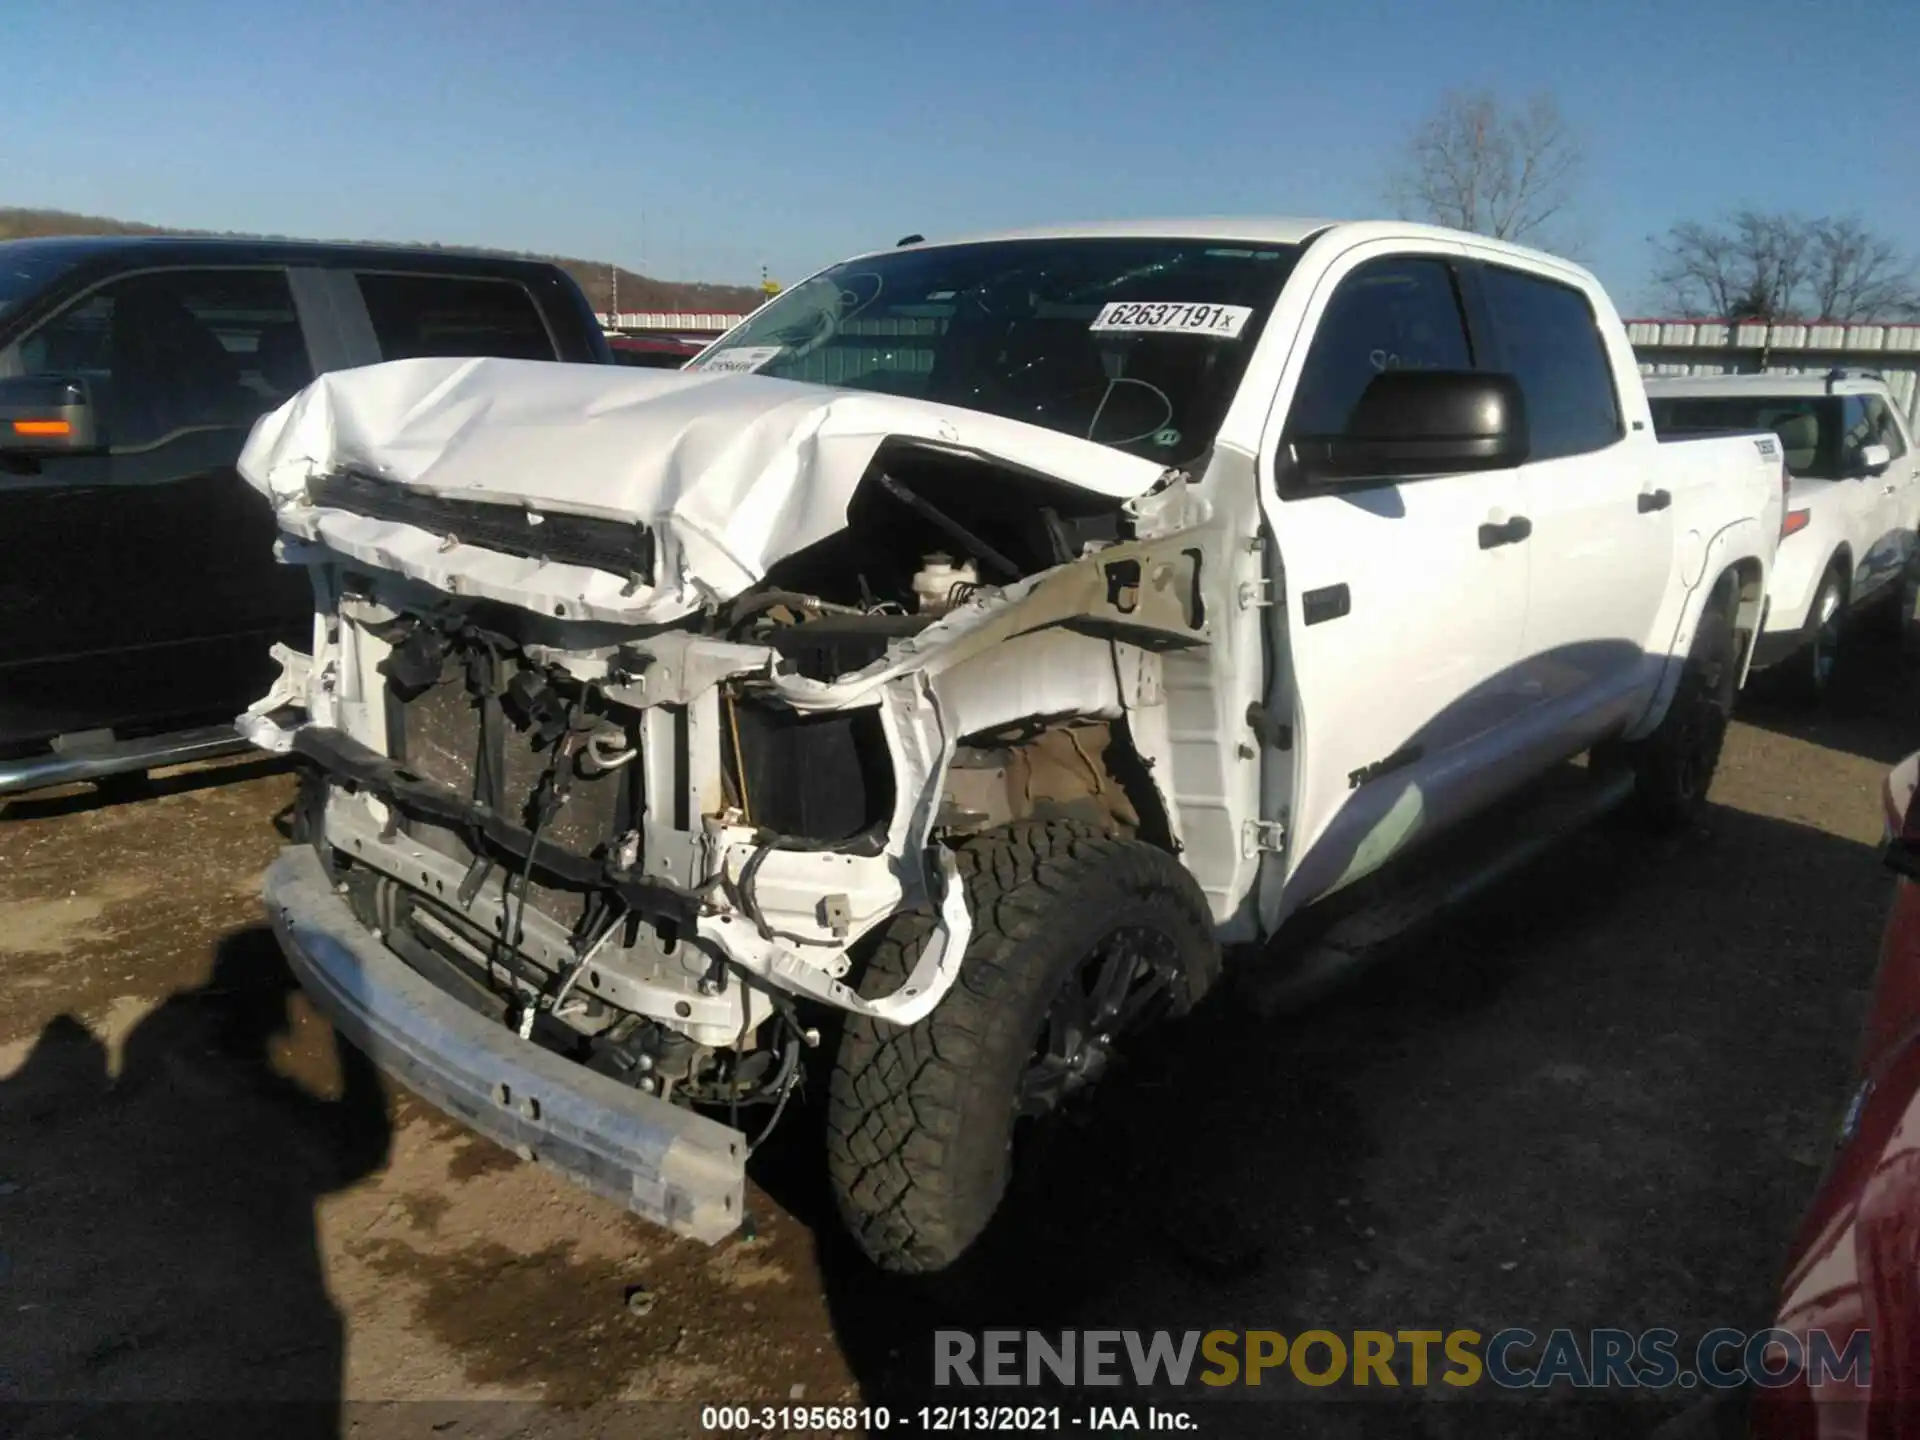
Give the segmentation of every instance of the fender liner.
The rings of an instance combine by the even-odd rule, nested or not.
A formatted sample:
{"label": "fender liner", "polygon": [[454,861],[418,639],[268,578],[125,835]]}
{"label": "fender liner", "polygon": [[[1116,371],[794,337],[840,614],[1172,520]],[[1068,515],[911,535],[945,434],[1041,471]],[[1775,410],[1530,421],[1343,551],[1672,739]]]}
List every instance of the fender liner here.
{"label": "fender liner", "polygon": [[1759,520],[1747,517],[1716,532],[1705,546],[1705,562],[1700,571],[1701,582],[1690,588],[1668,646],[1659,684],[1641,717],[1624,731],[1622,738],[1635,741],[1649,734],[1664,718],[1681,677],[1696,627],[1714,588],[1742,561],[1751,560],[1760,567],[1763,591],[1771,567]]}

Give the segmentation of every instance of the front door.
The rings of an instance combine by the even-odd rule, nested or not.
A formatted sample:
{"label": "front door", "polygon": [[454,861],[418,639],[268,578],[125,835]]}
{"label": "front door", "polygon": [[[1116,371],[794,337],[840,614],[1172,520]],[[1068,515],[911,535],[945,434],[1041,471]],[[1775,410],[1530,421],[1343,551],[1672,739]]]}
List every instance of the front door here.
{"label": "front door", "polygon": [[1916,515],[1917,460],[1891,407],[1879,395],[1862,396],[1864,443],[1885,445],[1891,459],[1888,465],[1877,473],[1862,476],[1862,489],[1869,491],[1875,514],[1867,567],[1877,579],[1891,580],[1901,574],[1912,550]]}
{"label": "front door", "polygon": [[304,644],[310,630],[311,596],[304,572],[275,562],[271,507],[236,474],[235,463],[253,421],[313,378],[284,270],[257,269],[150,271],[106,282],[0,354],[0,374],[84,375],[91,383],[104,420],[105,453],[10,462],[0,469],[0,652],[0,739],[14,742],[91,729],[129,730],[230,717],[264,691],[275,669],[266,649],[277,638]]}
{"label": "front door", "polygon": [[1516,709],[1511,672],[1526,612],[1527,546],[1503,528],[1519,511],[1520,481],[1515,470],[1464,474],[1315,493],[1291,483],[1287,436],[1340,434],[1371,377],[1393,367],[1467,369],[1476,364],[1451,253],[1370,256],[1364,246],[1323,280],[1306,317],[1312,340],[1290,363],[1279,392],[1287,408],[1262,501],[1283,578],[1271,628],[1277,685],[1268,705],[1295,721],[1294,786],[1287,822],[1288,874],[1262,873],[1262,921],[1270,928],[1287,912],[1365,874],[1471,805],[1471,792],[1487,769],[1477,757]]}

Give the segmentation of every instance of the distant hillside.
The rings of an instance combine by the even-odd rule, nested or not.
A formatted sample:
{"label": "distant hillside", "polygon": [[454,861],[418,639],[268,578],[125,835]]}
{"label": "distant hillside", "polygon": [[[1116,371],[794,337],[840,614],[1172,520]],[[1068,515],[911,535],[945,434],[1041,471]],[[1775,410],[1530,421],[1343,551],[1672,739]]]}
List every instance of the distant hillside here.
{"label": "distant hillside", "polygon": [[[618,272],[619,302],[624,311],[661,311],[742,313],[752,309],[765,297],[751,286],[661,281],[623,269]],[[0,206],[0,239],[69,235],[159,234],[207,235],[240,233],[172,229],[142,223],[50,210]],[[547,260],[567,270],[580,285],[596,310],[604,312],[610,308],[613,269],[605,263],[566,257],[527,254],[473,246],[444,245],[437,242],[408,242],[451,251]],[[273,236],[263,238],[286,239],[297,237]]]}

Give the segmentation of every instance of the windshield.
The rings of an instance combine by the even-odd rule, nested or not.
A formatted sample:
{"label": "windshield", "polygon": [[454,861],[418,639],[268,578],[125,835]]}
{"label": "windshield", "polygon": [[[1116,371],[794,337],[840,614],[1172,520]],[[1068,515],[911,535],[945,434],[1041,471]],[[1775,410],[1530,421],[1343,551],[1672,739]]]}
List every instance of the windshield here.
{"label": "windshield", "polygon": [[1010,241],[902,250],[836,266],[786,292],[687,368],[738,371],[948,403],[1036,424],[1170,465],[1189,461],[1210,447],[1274,300],[1298,257],[1296,245],[1233,246],[1198,240],[1084,238]]}
{"label": "windshield", "polygon": [[72,266],[75,258],[42,253],[31,255],[8,255],[6,246],[0,244],[0,315],[4,315],[16,305],[36,293],[54,278]]}
{"label": "windshield", "polygon": [[1790,474],[1797,478],[1832,479],[1842,477],[1841,457],[1844,425],[1840,398],[1827,396],[1779,397],[1739,395],[1735,396],[1653,397],[1650,401],[1656,432],[1700,430],[1771,431],[1779,438]]}

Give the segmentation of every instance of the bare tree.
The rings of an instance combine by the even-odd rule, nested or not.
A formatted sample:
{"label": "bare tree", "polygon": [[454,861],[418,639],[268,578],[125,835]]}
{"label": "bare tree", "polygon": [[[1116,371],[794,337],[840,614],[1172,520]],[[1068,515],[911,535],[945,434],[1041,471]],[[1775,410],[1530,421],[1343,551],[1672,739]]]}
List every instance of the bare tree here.
{"label": "bare tree", "polygon": [[1653,242],[1660,256],[1653,273],[1653,284],[1666,294],[1668,307],[1689,318],[1723,318],[1739,320],[1781,320],[1793,316],[1808,275],[1809,228],[1795,217],[1742,210],[1723,223],[1681,222]]}
{"label": "bare tree", "polygon": [[1916,281],[1915,264],[1890,240],[1870,233],[1858,217],[1817,221],[1810,229],[1812,314],[1817,318],[1852,321],[1879,318],[1909,318],[1920,313],[1920,282]]}
{"label": "bare tree", "polygon": [[1448,92],[1409,137],[1406,152],[1389,180],[1389,197],[1402,215],[1510,241],[1543,244],[1570,237],[1569,225],[1576,186],[1585,162],[1579,144],[1551,97],[1542,93],[1511,110],[1489,91]]}
{"label": "bare tree", "polygon": [[1889,240],[1874,235],[1856,218],[1809,222],[1795,215],[1745,209],[1718,223],[1680,222],[1652,242],[1659,257],[1651,277],[1669,308],[1686,317],[1761,320],[1901,318],[1914,313],[1920,300],[1912,265]]}

